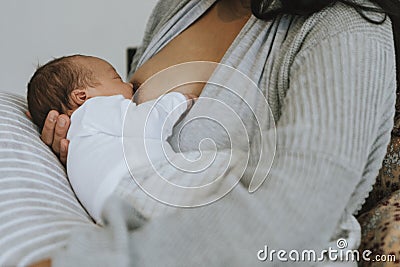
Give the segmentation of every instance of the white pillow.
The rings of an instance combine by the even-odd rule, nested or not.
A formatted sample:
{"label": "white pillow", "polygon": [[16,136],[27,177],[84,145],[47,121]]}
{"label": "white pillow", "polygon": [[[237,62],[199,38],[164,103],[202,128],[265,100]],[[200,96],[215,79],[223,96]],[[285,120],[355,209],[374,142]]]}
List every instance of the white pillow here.
{"label": "white pillow", "polygon": [[26,102],[23,97],[7,93],[0,93],[0,266],[25,266],[36,261],[50,256],[55,250],[64,245],[69,234],[74,227],[85,225],[92,227],[96,226],[78,201],[67,179],[65,170],[56,157],[46,145],[41,142],[37,128],[23,113],[27,110]]}

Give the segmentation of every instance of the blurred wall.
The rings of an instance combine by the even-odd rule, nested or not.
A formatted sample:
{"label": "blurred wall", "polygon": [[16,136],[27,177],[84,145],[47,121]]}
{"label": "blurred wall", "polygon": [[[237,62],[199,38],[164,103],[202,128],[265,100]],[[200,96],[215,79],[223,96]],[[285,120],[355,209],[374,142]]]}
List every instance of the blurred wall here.
{"label": "blurred wall", "polygon": [[157,0],[34,0],[1,0],[0,7],[0,90],[26,95],[26,85],[37,65],[45,63],[53,57],[77,53],[97,56],[106,59],[115,67],[122,77],[126,78],[126,57],[125,53],[128,46],[136,46],[140,44],[142,39],[146,22]]}

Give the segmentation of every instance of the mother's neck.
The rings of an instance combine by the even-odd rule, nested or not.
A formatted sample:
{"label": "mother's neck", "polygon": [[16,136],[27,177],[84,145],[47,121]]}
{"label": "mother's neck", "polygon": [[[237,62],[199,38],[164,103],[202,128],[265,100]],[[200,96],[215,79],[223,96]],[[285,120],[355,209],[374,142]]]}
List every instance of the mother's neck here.
{"label": "mother's neck", "polygon": [[250,0],[221,0],[219,1],[218,1],[216,5],[217,5],[218,16],[223,20],[228,22],[231,21],[241,19],[248,19],[251,15],[251,13]]}

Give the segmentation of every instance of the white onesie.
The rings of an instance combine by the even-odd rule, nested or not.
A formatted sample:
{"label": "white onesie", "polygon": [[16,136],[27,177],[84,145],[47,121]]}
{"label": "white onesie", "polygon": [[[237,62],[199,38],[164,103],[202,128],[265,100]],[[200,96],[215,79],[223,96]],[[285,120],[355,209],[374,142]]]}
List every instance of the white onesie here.
{"label": "white onesie", "polygon": [[[89,213],[96,221],[101,222],[101,212],[106,199],[111,195],[122,178],[130,178],[130,173],[125,161],[123,142],[123,132],[125,139],[128,135],[129,144],[134,148],[137,144],[138,150],[132,156],[136,161],[134,165],[139,166],[148,164],[148,160],[144,160],[143,144],[144,140],[148,140],[147,153],[153,162],[163,155],[163,146],[169,146],[165,139],[171,135],[173,127],[187,108],[186,97],[180,93],[173,92],[165,95],[156,100],[151,101],[138,105],[120,95],[95,97],[88,100],[72,114],[70,126],[67,137],[70,141],[67,162],[67,171],[70,182],[78,198]],[[124,132],[124,119],[128,122],[130,128]],[[134,152],[135,149],[128,149]]]}

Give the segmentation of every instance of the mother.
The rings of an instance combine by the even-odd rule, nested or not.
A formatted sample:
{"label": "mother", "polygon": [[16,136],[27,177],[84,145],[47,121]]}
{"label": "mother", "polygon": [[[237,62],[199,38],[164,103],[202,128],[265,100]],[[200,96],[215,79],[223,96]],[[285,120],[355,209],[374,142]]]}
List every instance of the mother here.
{"label": "mother", "polygon": [[[205,60],[225,63],[248,75],[266,95],[276,121],[278,141],[275,161],[268,181],[254,194],[245,194],[240,185],[226,197],[212,205],[156,219],[130,232],[121,257],[107,257],[122,264],[123,260],[129,260],[131,266],[195,266],[199,265],[224,266],[248,266],[258,264],[257,253],[267,245],[269,250],[316,249],[337,249],[336,242],[337,238],[346,238],[349,250],[358,247],[360,236],[359,224],[353,216],[360,209],[374,182],[389,142],[394,112],[396,77],[395,46],[391,21],[399,25],[400,3],[396,0],[363,1],[295,0],[268,1],[256,0],[163,0],[158,3],[148,24],[143,43],[134,58],[131,82],[141,83],[158,71],[178,63],[197,60]],[[60,155],[60,159],[65,162],[68,142],[65,138],[69,123],[68,117],[51,110],[41,138]],[[102,251],[88,249],[85,255],[71,254],[83,266],[101,259]],[[100,233],[89,233],[85,246],[95,248],[99,241],[108,237]],[[209,129],[192,127],[188,132],[188,136],[203,137]],[[198,144],[182,141],[183,149],[196,149]],[[154,97],[154,92],[143,90],[143,101]],[[68,257],[66,252],[55,258],[55,264],[65,261]],[[371,12],[382,8],[391,16],[391,20],[379,12]],[[193,93],[201,93],[202,85],[191,87]],[[102,231],[114,233],[107,227]],[[273,262],[263,262],[267,267]]]}

